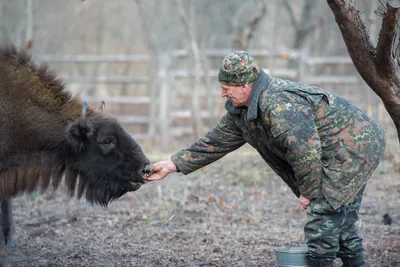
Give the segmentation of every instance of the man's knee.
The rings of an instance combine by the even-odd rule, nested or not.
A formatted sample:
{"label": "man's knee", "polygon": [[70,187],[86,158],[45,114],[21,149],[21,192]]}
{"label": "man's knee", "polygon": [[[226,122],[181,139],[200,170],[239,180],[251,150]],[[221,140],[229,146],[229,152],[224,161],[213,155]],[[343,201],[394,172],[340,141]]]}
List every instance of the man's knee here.
{"label": "man's knee", "polygon": [[317,260],[325,260],[332,261],[337,258],[336,257],[339,247],[337,240],[333,240],[333,238],[322,238],[320,239],[308,240],[307,244],[308,248],[308,254],[310,258]]}

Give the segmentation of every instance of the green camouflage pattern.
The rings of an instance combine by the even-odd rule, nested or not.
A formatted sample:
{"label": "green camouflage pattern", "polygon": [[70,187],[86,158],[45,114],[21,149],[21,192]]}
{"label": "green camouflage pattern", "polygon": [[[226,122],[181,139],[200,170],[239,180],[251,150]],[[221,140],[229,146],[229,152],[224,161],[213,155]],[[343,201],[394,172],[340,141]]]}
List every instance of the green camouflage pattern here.
{"label": "green camouflage pattern", "polygon": [[226,56],[223,60],[222,65],[219,70],[218,77],[219,82],[228,85],[232,85],[236,86],[254,82],[257,79],[259,70],[254,58],[249,55],[246,51],[234,51]]}
{"label": "green camouflage pattern", "polygon": [[318,259],[333,260],[338,257],[348,266],[360,266],[364,263],[362,238],[358,236],[356,223],[358,219],[358,213],[361,205],[362,197],[365,187],[364,185],[359,193],[355,196],[352,202],[348,205],[344,205],[335,210],[328,202],[322,199],[312,200],[307,208],[307,222],[304,228],[305,236],[307,243],[309,256],[314,259]]}
{"label": "green camouflage pattern", "polygon": [[[383,156],[386,144],[386,138],[384,130],[371,118],[356,106],[341,98],[320,88],[269,76],[261,70],[260,77],[253,85],[249,108],[232,108],[227,101],[228,113],[224,115],[216,127],[189,147],[178,152],[171,157],[180,172],[187,174],[211,163],[240,147],[247,142],[257,150],[265,161],[283,180],[291,189],[297,197],[301,195],[309,199],[321,198],[325,197],[334,209],[351,202],[354,197],[365,184]],[[268,82],[258,82],[263,79]]]}

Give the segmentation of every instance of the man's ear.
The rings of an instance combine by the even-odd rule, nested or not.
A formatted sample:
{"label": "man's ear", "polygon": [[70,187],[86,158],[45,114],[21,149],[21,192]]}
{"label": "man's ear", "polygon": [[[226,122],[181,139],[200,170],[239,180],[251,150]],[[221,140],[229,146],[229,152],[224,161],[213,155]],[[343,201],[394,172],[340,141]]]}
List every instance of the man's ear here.
{"label": "man's ear", "polygon": [[251,92],[251,85],[250,84],[246,84],[241,86],[243,91],[247,93],[250,92]]}
{"label": "man's ear", "polygon": [[90,136],[91,132],[91,128],[93,128],[85,121],[79,120],[72,123],[67,126],[67,143],[73,148],[76,153],[79,153],[85,150],[85,145],[89,136]]}

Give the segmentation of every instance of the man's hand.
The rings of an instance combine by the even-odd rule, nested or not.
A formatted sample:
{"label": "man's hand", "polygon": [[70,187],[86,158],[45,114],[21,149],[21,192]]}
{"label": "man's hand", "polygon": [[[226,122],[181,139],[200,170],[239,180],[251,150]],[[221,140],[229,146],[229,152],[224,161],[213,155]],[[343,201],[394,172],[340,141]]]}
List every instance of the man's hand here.
{"label": "man's hand", "polygon": [[147,183],[153,181],[161,180],[165,178],[169,173],[176,171],[176,165],[174,164],[172,160],[164,160],[166,161],[162,161],[152,164],[151,174],[147,179],[146,177],[145,183]]}
{"label": "man's hand", "polygon": [[300,209],[302,210],[306,210],[308,205],[309,205],[310,201],[310,200],[302,196],[301,195],[298,199],[298,201],[300,205]]}

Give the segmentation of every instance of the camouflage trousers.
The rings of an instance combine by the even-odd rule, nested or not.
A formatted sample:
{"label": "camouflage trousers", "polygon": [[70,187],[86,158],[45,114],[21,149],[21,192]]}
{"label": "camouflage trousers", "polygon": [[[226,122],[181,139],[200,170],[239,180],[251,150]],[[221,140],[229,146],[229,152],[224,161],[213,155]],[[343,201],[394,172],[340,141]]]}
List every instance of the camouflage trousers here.
{"label": "camouflage trousers", "polygon": [[358,236],[356,224],[365,186],[364,186],[350,204],[342,206],[336,210],[324,199],[318,199],[311,201],[307,209],[307,215],[308,221],[304,228],[305,236],[307,243],[310,257],[316,259],[334,260],[336,257],[341,258],[344,263],[347,261],[363,263],[363,250],[362,238]]}

